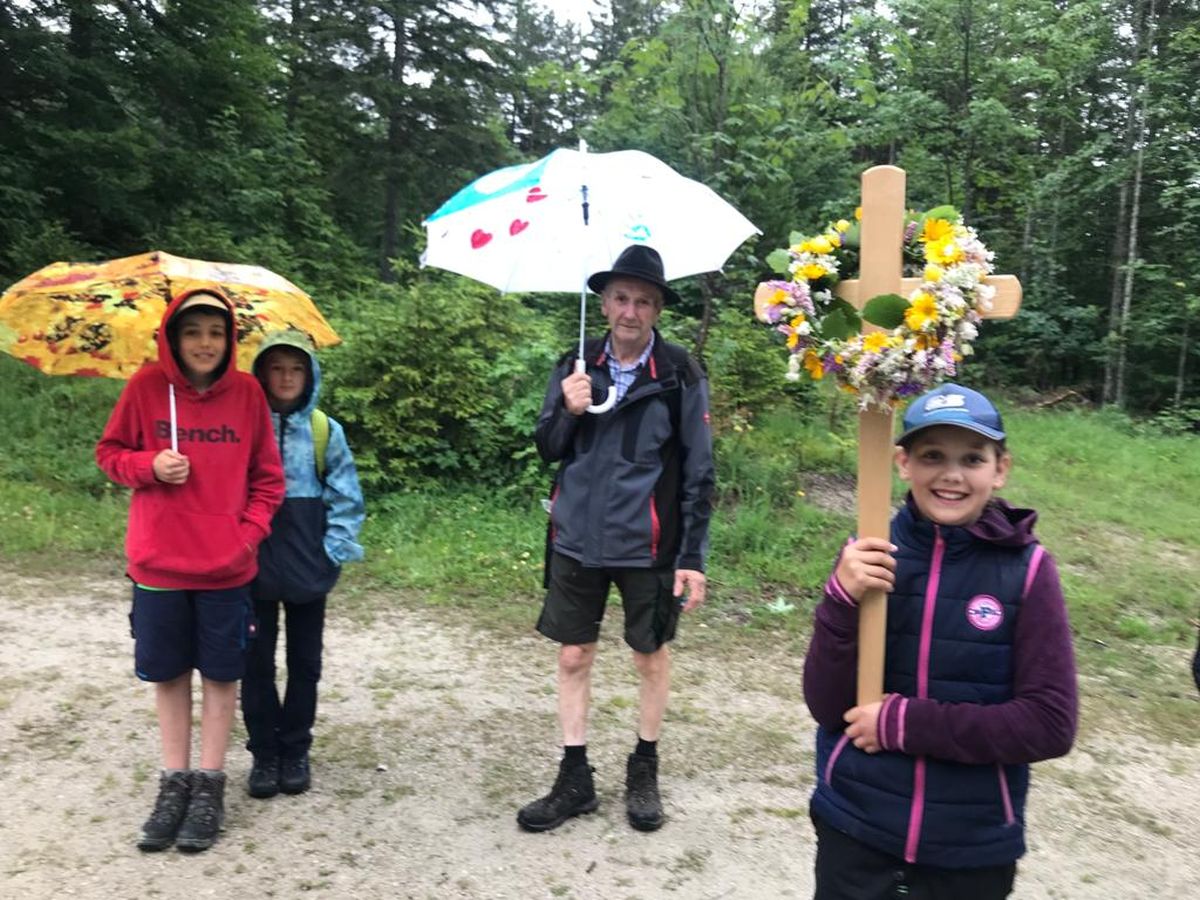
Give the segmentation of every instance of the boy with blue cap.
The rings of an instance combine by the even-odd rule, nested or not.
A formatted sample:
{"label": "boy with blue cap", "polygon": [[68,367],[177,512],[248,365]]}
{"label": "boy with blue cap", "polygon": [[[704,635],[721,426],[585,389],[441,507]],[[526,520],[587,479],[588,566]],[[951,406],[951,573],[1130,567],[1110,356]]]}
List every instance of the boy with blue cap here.
{"label": "boy with blue cap", "polygon": [[[1070,629],[1055,564],[1034,536],[1035,511],[1013,507],[992,495],[1003,486],[1012,465],[1001,416],[985,395],[950,382],[917,398],[906,411],[896,453],[898,471],[911,490],[892,521],[890,539],[863,538],[847,542],[825,587],[805,665],[804,690],[809,708],[817,722],[817,782],[810,808],[818,838],[816,900],[871,900],[903,896],[997,900],[1011,894],[1017,860],[1024,852],[1024,810],[1031,762],[1067,754],[1075,735],[1078,701]],[[856,706],[857,602],[868,590],[889,592],[883,700]]]}

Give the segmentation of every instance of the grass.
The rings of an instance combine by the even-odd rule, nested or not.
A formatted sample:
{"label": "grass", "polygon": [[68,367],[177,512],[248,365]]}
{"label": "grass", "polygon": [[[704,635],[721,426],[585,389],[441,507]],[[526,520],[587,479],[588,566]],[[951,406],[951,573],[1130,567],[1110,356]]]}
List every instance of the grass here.
{"label": "grass", "polygon": [[[1003,497],[1040,510],[1038,533],[1058,563],[1077,641],[1081,669],[1098,689],[1133,702],[1164,734],[1187,736],[1176,720],[1194,717],[1196,704],[1181,650],[1195,640],[1195,572],[1200,566],[1200,534],[1194,526],[1200,503],[1200,442],[1193,436],[1161,435],[1118,415],[1083,411],[1039,410],[1002,406],[1016,463]],[[688,643],[704,652],[773,640],[800,651],[830,562],[853,524],[848,494],[841,505],[807,495],[814,479],[838,489],[854,466],[854,411],[843,402],[803,417],[793,410],[740,419],[717,439],[719,494],[711,532],[710,600],[696,617],[705,629],[688,629]],[[364,564],[348,568],[338,593],[341,613],[367,623],[380,614],[382,596],[462,616],[485,629],[527,633],[539,610],[546,520],[535,492],[462,486],[368,498]],[[0,397],[0,551],[11,566],[32,572],[119,570],[128,492],[108,484],[93,464],[92,448],[121,385],[113,382],[48,378],[3,357],[0,376],[8,388]]]}

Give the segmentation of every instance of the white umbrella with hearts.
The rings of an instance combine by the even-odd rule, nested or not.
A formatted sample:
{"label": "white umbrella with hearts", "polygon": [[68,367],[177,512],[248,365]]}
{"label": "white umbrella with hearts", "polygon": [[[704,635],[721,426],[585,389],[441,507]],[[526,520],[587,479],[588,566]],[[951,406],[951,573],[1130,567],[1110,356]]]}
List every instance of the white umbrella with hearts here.
{"label": "white umbrella with hearts", "polygon": [[[650,154],[634,150],[590,154],[582,141],[579,150],[559,149],[534,162],[506,167],[486,174],[459,191],[425,220],[427,246],[421,264],[447,269],[508,292],[580,291],[580,352],[577,365],[582,368],[588,275],[609,269],[621,251],[632,244],[646,244],[661,253],[668,281],[721,268],[735,249],[759,229],[706,185],[685,177]],[[589,409],[597,413],[612,407],[615,389],[604,404]]]}

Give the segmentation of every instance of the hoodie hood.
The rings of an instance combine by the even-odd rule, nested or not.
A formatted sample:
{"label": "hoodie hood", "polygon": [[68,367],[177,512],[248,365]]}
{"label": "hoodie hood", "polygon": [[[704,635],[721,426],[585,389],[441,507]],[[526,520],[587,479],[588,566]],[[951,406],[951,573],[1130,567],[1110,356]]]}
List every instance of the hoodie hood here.
{"label": "hoodie hood", "polygon": [[298,406],[287,415],[299,414],[304,418],[310,417],[318,402],[322,378],[320,367],[310,340],[305,333],[292,329],[270,333],[261,343],[256,353],[252,367],[252,373],[266,391],[265,376],[261,369],[261,365],[266,353],[275,348],[286,347],[300,351],[305,354],[308,361],[309,373],[308,384]]}
{"label": "hoodie hood", "polygon": [[170,324],[188,298],[201,293],[216,296],[224,305],[227,314],[228,338],[225,354],[220,373],[205,393],[209,393],[222,389],[230,373],[236,371],[236,354],[237,338],[236,319],[232,303],[222,290],[214,286],[187,290],[174,295],[164,311],[156,336],[159,364],[169,381],[178,389],[195,390],[182,369],[170,341]]}

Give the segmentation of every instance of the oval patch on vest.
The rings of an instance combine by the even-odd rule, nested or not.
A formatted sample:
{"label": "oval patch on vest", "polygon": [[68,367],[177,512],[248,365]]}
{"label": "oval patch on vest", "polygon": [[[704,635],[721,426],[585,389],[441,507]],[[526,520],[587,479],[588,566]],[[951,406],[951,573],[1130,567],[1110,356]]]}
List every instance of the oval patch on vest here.
{"label": "oval patch on vest", "polygon": [[1002,624],[1004,616],[1004,609],[997,599],[988,595],[979,595],[972,598],[967,605],[966,615],[971,625],[982,631],[990,631],[996,629]]}

